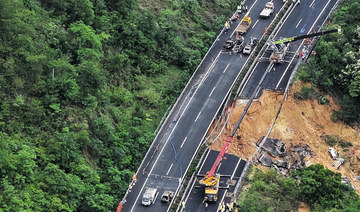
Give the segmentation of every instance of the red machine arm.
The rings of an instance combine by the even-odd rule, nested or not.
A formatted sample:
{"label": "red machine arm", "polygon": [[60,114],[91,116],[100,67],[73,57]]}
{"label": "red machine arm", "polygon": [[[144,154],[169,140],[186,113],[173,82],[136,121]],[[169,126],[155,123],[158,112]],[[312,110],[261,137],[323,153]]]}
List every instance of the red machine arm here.
{"label": "red machine arm", "polygon": [[226,152],[230,143],[232,142],[233,138],[232,136],[229,136],[226,142],[220,152],[210,171],[207,173],[206,178],[214,176],[215,173],[218,167]]}

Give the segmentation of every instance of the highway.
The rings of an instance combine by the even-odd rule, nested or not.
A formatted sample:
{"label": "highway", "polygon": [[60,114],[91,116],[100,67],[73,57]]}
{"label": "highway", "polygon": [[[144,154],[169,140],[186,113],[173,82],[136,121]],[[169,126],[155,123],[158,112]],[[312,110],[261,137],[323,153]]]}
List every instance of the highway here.
{"label": "highway", "polygon": [[[326,17],[337,1],[338,0],[309,0],[307,1],[303,0],[301,3],[294,7],[288,18],[285,21],[280,29],[276,34],[274,40],[279,40],[282,38],[286,38],[310,33],[314,30],[318,29],[324,21]],[[289,55],[285,58],[291,62],[275,65],[271,72],[268,73],[262,85],[262,88],[256,97],[260,96],[263,89],[274,90],[284,90],[296,62],[296,54]],[[248,98],[250,97],[269,63],[267,60],[263,62],[257,62],[253,73],[243,88],[240,94],[240,98]],[[299,48],[303,41],[302,40],[290,43],[290,51],[294,52],[298,52]],[[269,53],[265,53],[264,57],[269,57]]]}
{"label": "highway", "polygon": [[[248,56],[239,55],[222,52],[222,47],[225,42],[233,33],[240,21],[235,21],[228,32],[220,34],[214,43],[170,112],[148,151],[137,173],[137,181],[125,197],[125,203],[122,211],[168,211],[170,204],[161,203],[158,198],[154,205],[147,207],[141,206],[141,197],[146,187],[155,187],[159,189],[159,197],[165,190],[178,191],[184,176],[192,160],[216,115],[224,102],[247,60]],[[303,0],[300,5],[296,6],[277,34],[275,38],[287,37],[309,32],[321,23],[336,1],[332,0],[317,0],[307,1]],[[260,38],[266,28],[270,23],[274,15],[267,19],[259,20],[258,16],[267,0],[249,0],[247,3],[250,15],[253,19],[252,26],[246,34],[245,43],[251,37]],[[276,65],[276,70],[269,73],[263,84],[263,88],[272,89],[282,89],[287,82],[290,75],[293,63]],[[241,92],[240,97],[245,98],[250,95],[267,66],[268,62],[257,63],[255,69]],[[228,156],[228,160],[224,160],[219,170],[225,173],[232,173],[233,179],[241,175],[244,161],[234,156]],[[204,198],[200,188],[195,192],[196,182],[191,191],[191,195],[187,197],[186,207],[194,211],[201,211],[202,203],[196,200]],[[216,153],[210,152],[206,157],[200,173],[204,172],[210,168],[216,157]],[[274,0],[276,13],[282,5],[282,0]],[[229,200],[225,198],[225,194],[232,189],[220,192],[219,199]],[[296,42],[291,45],[295,52],[301,42]],[[208,211],[214,211],[218,204],[211,204]],[[230,164],[231,160],[238,161]]]}
{"label": "highway", "polygon": [[[301,1],[301,4],[296,5],[292,10],[290,14],[286,19],[281,27],[275,35],[275,40],[292,36],[310,33],[314,29],[318,29],[335,4],[337,0],[330,0],[326,1],[320,0],[313,0],[311,1]],[[262,89],[277,90],[283,90],[288,82],[291,73],[297,60],[294,54],[289,59],[290,63],[279,64],[275,65],[273,69],[269,72],[267,74],[261,86]],[[263,62],[257,62],[253,71],[240,93],[240,98],[248,98],[251,96],[268,66],[269,62],[265,61]],[[196,181],[191,186],[189,194],[185,198],[187,212],[189,207],[192,211],[205,211],[204,203],[201,201],[204,196],[203,189],[199,189]],[[220,189],[218,200],[217,202],[209,205],[208,211],[217,211],[218,206],[223,200],[227,203],[231,202],[230,198],[224,198],[232,190],[224,189]],[[208,154],[205,158],[202,165],[203,168],[200,170],[199,175],[203,174],[204,171],[209,171],[217,155],[212,154]],[[226,172],[223,173],[223,169],[230,167],[234,167],[233,171],[242,173],[243,165],[236,168],[234,166],[234,162],[228,159],[222,161],[222,164],[218,172],[223,175],[229,174]],[[291,51],[298,51],[303,41],[298,41],[291,44]],[[235,174],[232,180],[237,180],[239,175]],[[258,97],[261,95],[261,91],[256,96]],[[265,57],[269,55],[264,54]],[[203,167],[209,167],[206,169]]]}
{"label": "highway", "polygon": [[[137,173],[137,181],[125,198],[126,202],[123,207],[122,211],[167,211],[170,205],[162,203],[159,200],[149,207],[145,207],[141,205],[141,197],[146,187],[155,187],[159,189],[159,197],[166,190],[177,191],[188,168],[205,135],[238,76],[247,60],[249,56],[243,56],[222,52],[222,47],[225,42],[233,33],[239,22],[239,20],[231,25],[231,29],[227,32],[220,35],[205,57],[180,97],[164,123],[143,161]],[[258,15],[255,15],[253,19],[252,28],[247,32],[245,42],[251,35],[260,38],[263,32],[265,27],[269,25],[271,18],[264,20],[258,21]],[[247,3],[250,13],[259,14],[266,0],[249,0]],[[258,2],[254,8],[254,2]],[[244,14],[240,16],[242,18]]]}

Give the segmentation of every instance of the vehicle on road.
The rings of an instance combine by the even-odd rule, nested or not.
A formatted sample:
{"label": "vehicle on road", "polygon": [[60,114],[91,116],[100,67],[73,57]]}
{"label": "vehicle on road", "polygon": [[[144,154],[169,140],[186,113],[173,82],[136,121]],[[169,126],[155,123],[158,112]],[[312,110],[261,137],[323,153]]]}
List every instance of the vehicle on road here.
{"label": "vehicle on road", "polygon": [[244,48],[243,50],[243,54],[245,54],[249,55],[255,46],[256,46],[257,42],[257,38],[253,37],[251,37],[249,42],[248,43]]}
{"label": "vehicle on road", "polygon": [[142,205],[147,206],[151,206],[149,205],[154,204],[158,195],[158,193],[159,193],[157,188],[146,188],[146,189],[143,195],[142,201]]}
{"label": "vehicle on road", "polygon": [[213,202],[217,201],[218,197],[219,184],[220,178],[220,174],[216,174],[214,177],[214,179],[215,185],[205,187],[205,196],[204,198],[206,201]]}
{"label": "vehicle on road", "polygon": [[312,37],[319,36],[335,32],[341,33],[341,29],[337,29],[333,29],[325,31],[313,33],[305,35],[291,37],[289,38],[285,38],[278,41],[270,41],[269,46],[269,48],[272,52],[270,58],[270,62],[279,63],[284,62],[284,59],[288,50],[289,43],[299,40]]}
{"label": "vehicle on road", "polygon": [[235,31],[237,33],[240,35],[242,35],[246,33],[249,28],[251,24],[252,20],[249,16],[245,16],[242,21],[237,27]]}
{"label": "vehicle on road", "polygon": [[234,47],[235,43],[235,41],[231,39],[228,39],[223,46],[225,49],[232,49]]}
{"label": "vehicle on road", "polygon": [[274,3],[272,2],[267,2],[265,5],[264,9],[261,11],[260,16],[262,18],[266,18],[271,17],[269,16],[273,13],[274,9]]}
{"label": "vehicle on road", "polygon": [[161,199],[161,201],[167,203],[169,203],[172,199],[174,195],[174,192],[172,191],[166,191],[162,194]]}
{"label": "vehicle on road", "polygon": [[236,53],[241,53],[244,47],[244,37],[242,36],[237,36],[235,39],[235,43],[233,48],[233,52]]}

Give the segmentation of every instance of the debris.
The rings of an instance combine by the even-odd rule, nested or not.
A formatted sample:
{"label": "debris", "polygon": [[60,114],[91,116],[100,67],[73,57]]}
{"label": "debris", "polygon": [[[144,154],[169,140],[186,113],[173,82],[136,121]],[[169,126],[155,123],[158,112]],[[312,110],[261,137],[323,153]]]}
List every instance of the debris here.
{"label": "debris", "polygon": [[265,154],[264,153],[258,158],[260,159],[258,159],[261,164],[265,166],[269,167],[271,166],[273,162],[271,158]]}
{"label": "debris", "polygon": [[337,158],[333,164],[332,165],[332,166],[337,168],[338,169],[344,164],[345,160],[342,158]]}
{"label": "debris", "polygon": [[350,179],[349,179],[346,177],[341,177],[341,183],[345,184],[350,185],[351,182]]}
{"label": "debris", "polygon": [[274,157],[278,156],[283,157],[285,154],[286,149],[286,145],[285,142],[284,142],[279,139],[277,139],[267,138],[264,143],[262,147],[263,151],[264,150],[272,156]]}
{"label": "debris", "polygon": [[329,147],[329,152],[333,160],[335,160],[337,157],[337,153],[335,149],[331,147]]}

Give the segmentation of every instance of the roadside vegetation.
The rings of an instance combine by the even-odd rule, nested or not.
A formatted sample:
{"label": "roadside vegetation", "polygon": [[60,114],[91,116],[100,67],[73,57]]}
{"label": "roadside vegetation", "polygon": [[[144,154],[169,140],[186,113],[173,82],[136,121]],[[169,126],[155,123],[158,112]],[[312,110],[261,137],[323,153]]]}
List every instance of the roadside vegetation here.
{"label": "roadside vegetation", "polygon": [[[360,121],[360,45],[360,12],[360,2],[356,0],[346,0],[333,16],[331,25],[340,25],[342,33],[340,34],[334,33],[321,37],[315,48],[316,56],[310,58],[309,64],[303,66],[298,75],[299,79],[303,81],[308,82],[325,92],[332,94],[338,98],[341,108],[340,110],[333,112],[332,121],[341,121],[349,124],[353,124]],[[304,90],[303,94],[313,96],[312,88]]]}
{"label": "roadside vegetation", "polygon": [[226,20],[237,4],[236,0],[213,1],[181,0],[177,1],[163,0],[148,1],[122,0],[0,0],[0,185],[0,211],[113,211],[125,192],[132,177],[154,137],[154,132],[167,109],[173,104]]}
{"label": "roadside vegetation", "polygon": [[360,211],[360,199],[358,194],[348,185],[341,183],[341,175],[325,168],[320,164],[307,167],[299,171],[294,171],[291,176],[285,177],[273,170],[262,171],[258,169],[253,169],[248,175],[248,185],[244,187],[248,187],[240,196],[237,203],[240,211],[265,212],[280,211],[297,211],[300,202],[304,202],[309,205],[312,211],[352,212]]}

